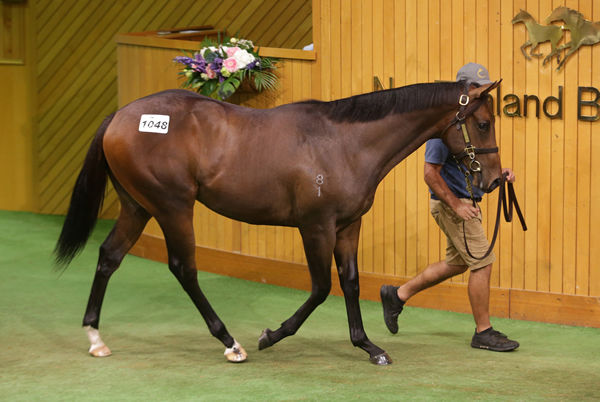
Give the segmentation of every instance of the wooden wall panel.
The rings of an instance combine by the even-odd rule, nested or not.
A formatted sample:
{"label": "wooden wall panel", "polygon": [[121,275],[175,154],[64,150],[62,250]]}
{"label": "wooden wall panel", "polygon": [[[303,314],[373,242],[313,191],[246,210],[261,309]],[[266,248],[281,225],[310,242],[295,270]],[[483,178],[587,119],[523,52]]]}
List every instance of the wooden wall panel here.
{"label": "wooden wall panel", "polygon": [[28,9],[27,4],[16,4],[0,2],[0,63],[5,64],[24,64],[26,49],[26,24]]}
{"label": "wooden wall panel", "polygon": [[33,133],[34,127],[31,118],[34,112],[35,98],[32,90],[34,77],[33,71],[32,32],[32,12],[29,4],[12,4],[0,2],[0,123],[0,182],[0,209],[17,210],[35,210],[36,206],[34,194],[34,152]]}
{"label": "wooden wall panel", "polygon": [[[34,209],[38,201],[40,212],[64,213],[72,185],[92,135],[104,116],[117,109],[117,60],[113,38],[116,33],[209,23],[255,40],[262,45],[299,47],[315,39],[318,61],[293,60],[282,71],[282,89],[273,99],[261,100],[240,94],[240,102],[260,108],[312,97],[327,100],[372,91],[375,74],[387,88],[391,76],[396,87],[422,81],[452,80],[459,67],[467,61],[486,63],[493,77],[503,77],[502,94],[536,94],[542,99],[550,95],[558,96],[558,86],[563,86],[563,118],[551,120],[545,117],[497,117],[497,132],[503,164],[514,168],[517,175],[516,191],[524,207],[530,230],[523,234],[517,225],[503,223],[491,283],[496,288],[595,297],[600,296],[600,267],[593,263],[600,257],[600,235],[594,229],[600,222],[597,202],[600,198],[600,122],[583,122],[576,119],[577,86],[600,87],[600,45],[582,47],[560,72],[554,63],[544,66],[540,60],[526,61],[518,49],[528,36],[523,25],[511,25],[512,16],[521,8],[526,9],[540,22],[559,4],[580,10],[588,19],[600,21],[600,8],[594,0],[485,1],[465,0],[321,0],[307,1],[271,2],[255,0],[214,2],[185,0],[125,1],[33,0],[28,3],[31,13],[31,43],[36,55],[35,66],[0,66],[1,119],[11,130],[0,138],[0,165],[5,172],[12,169],[17,172],[2,174],[1,208]],[[423,152],[422,148],[391,172],[378,191],[373,209],[365,216],[358,260],[362,271],[396,280],[410,277],[443,256],[445,240],[428,214],[427,194],[422,175]],[[305,264],[301,241],[295,229],[251,226],[222,218],[198,205],[196,231],[199,246]],[[132,50],[119,62],[128,65],[140,63],[142,67],[128,80],[132,93],[152,92],[177,85],[175,66],[156,63],[156,53],[168,60],[177,52],[165,50],[147,54]],[[488,234],[492,229],[496,194],[482,203]],[[2,37],[3,54],[27,44],[27,26],[23,42],[17,35],[8,47]],[[114,193],[108,193],[106,216],[114,216],[119,207]],[[161,235],[156,223],[150,223],[146,233]],[[465,283],[467,275],[455,278],[453,284]],[[547,54],[549,45],[541,44],[540,50]],[[2,15],[6,15],[6,3],[2,3]]]}
{"label": "wooden wall panel", "polygon": [[[578,10],[588,19],[597,21],[599,10],[592,0],[542,1],[533,3],[523,0],[478,2],[474,0],[430,1],[400,0],[360,0],[354,1],[320,0],[315,15],[321,22],[319,28],[315,27],[317,61],[323,84],[316,96],[325,100],[371,90],[375,74],[387,88],[390,75],[397,86],[426,81],[453,80],[458,68],[470,60],[487,65],[493,78],[503,78],[501,98],[510,93],[519,95],[524,113],[523,94],[537,95],[542,102],[548,96],[558,96],[558,87],[563,86],[563,119],[550,119],[542,114],[538,119],[531,105],[528,117],[497,116],[497,134],[503,165],[512,167],[517,176],[516,191],[527,216],[530,231],[523,233],[518,224],[503,223],[496,251],[498,259],[493,272],[492,285],[497,287],[590,296],[600,296],[600,269],[593,264],[598,236],[593,229],[600,221],[593,201],[598,199],[597,183],[599,122],[577,121],[577,86],[600,87],[595,60],[600,59],[600,46],[583,46],[559,72],[555,61],[545,66],[541,60],[526,61],[519,48],[529,37],[523,24],[512,25],[511,20],[519,9],[526,9],[541,23],[559,4]],[[359,252],[361,271],[409,278],[444,255],[445,240],[428,214],[427,194],[422,175],[423,151],[421,148],[391,172],[378,189],[372,210],[364,218]],[[485,226],[489,234],[493,228],[497,194],[491,194],[482,204]],[[348,90],[340,93],[338,77],[343,81],[350,79]],[[546,42],[538,49],[547,55],[550,46]],[[465,282],[468,274],[452,280],[459,283]],[[557,112],[555,104],[549,112]]]}
{"label": "wooden wall panel", "polygon": [[[113,38],[117,33],[146,31],[194,25],[210,25],[255,41],[257,45],[298,48],[312,42],[311,5],[310,0],[289,0],[274,2],[263,0],[224,1],[220,2],[181,0],[126,1],[32,0],[37,59],[36,88],[38,106],[35,156],[37,176],[35,185],[40,213],[65,213],[72,187],[92,137],[104,117],[117,109],[117,71],[116,44]],[[118,205],[114,191],[108,190],[103,217],[116,217]],[[144,70],[154,70],[154,60],[146,57]]]}

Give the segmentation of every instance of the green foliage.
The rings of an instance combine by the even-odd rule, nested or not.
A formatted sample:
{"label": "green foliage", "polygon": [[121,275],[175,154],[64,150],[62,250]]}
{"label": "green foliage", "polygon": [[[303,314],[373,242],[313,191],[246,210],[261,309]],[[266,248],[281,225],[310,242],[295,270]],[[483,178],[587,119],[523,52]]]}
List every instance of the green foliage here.
{"label": "green foliage", "polygon": [[200,51],[192,54],[184,52],[185,56],[176,57],[175,61],[184,65],[183,70],[179,73],[184,79],[182,86],[197,91],[203,95],[218,99],[225,100],[235,93],[246,80],[252,88],[259,92],[276,89],[278,85],[278,76],[274,73],[278,59],[266,57],[260,57],[252,42],[244,39],[227,38],[221,43],[220,36],[218,41],[206,37],[202,42]]}

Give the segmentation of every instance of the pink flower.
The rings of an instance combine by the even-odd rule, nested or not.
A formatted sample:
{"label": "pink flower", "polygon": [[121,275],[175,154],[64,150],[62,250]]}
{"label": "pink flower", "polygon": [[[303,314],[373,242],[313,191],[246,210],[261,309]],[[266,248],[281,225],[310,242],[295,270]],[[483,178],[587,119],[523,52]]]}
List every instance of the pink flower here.
{"label": "pink flower", "polygon": [[227,48],[226,52],[228,56],[229,57],[233,56],[240,48],[236,46],[237,47],[231,47]]}
{"label": "pink flower", "polygon": [[209,67],[211,66],[207,66],[206,69],[206,73],[208,77],[208,79],[212,79],[216,77],[216,73]]}
{"label": "pink flower", "polygon": [[229,58],[223,61],[223,66],[231,73],[237,71],[237,62],[235,58],[231,57],[229,57]]}

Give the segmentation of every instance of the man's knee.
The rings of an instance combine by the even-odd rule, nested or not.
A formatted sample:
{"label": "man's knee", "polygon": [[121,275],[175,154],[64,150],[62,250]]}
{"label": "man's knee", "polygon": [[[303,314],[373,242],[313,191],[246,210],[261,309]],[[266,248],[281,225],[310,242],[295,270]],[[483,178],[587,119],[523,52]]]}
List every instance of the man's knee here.
{"label": "man's knee", "polygon": [[468,266],[466,265],[450,264],[446,263],[450,272],[452,272],[453,276],[462,274],[468,270]]}

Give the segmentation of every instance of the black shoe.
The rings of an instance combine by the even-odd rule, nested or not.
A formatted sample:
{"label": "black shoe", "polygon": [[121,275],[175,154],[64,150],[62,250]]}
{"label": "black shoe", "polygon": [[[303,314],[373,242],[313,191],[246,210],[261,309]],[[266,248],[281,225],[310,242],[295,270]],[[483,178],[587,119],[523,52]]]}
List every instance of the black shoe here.
{"label": "black shoe", "polygon": [[511,340],[504,334],[490,327],[480,333],[475,332],[472,339],[471,346],[475,348],[485,349],[493,351],[503,352],[515,350],[519,347],[519,343],[517,341]]}
{"label": "black shoe", "polygon": [[405,303],[397,297],[397,287],[389,285],[383,285],[380,290],[380,295],[382,303],[383,309],[384,321],[389,331],[395,334],[398,332],[398,326],[397,322],[398,316],[402,311]]}

